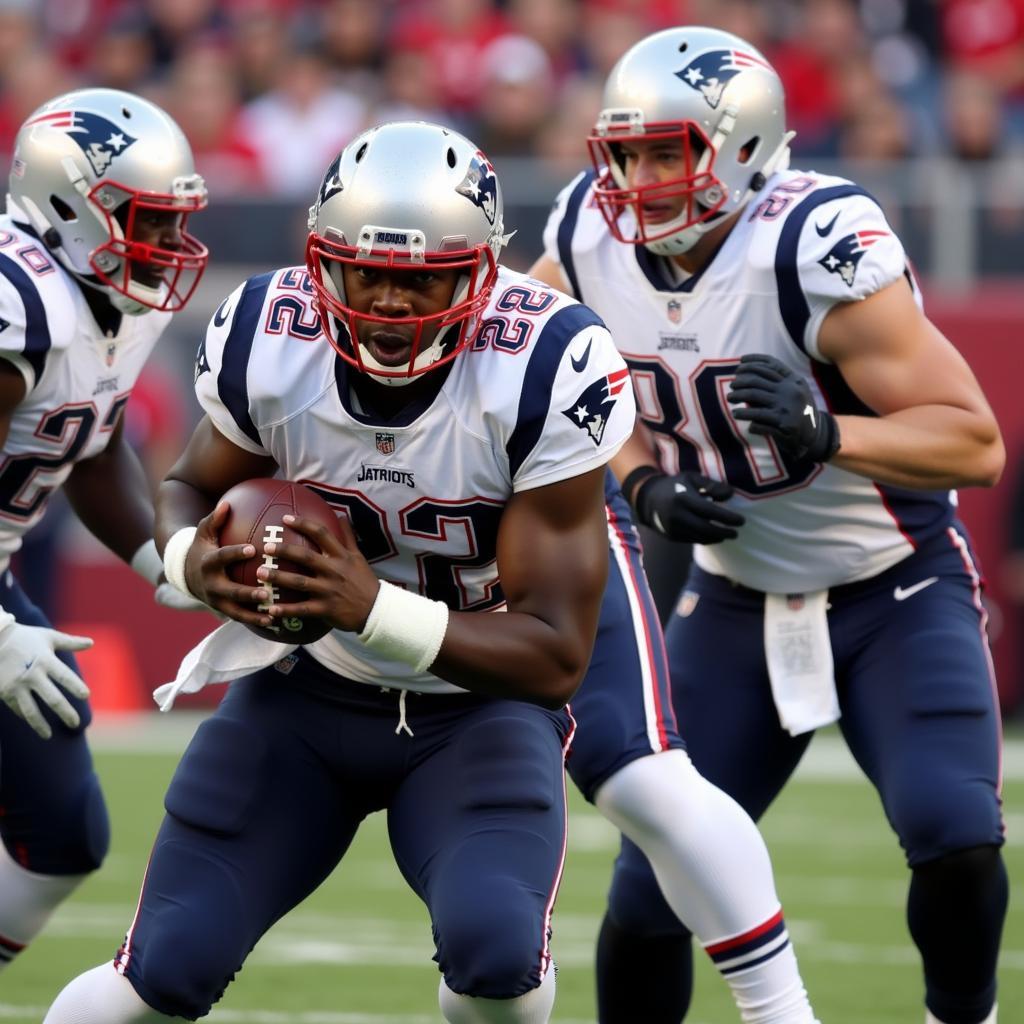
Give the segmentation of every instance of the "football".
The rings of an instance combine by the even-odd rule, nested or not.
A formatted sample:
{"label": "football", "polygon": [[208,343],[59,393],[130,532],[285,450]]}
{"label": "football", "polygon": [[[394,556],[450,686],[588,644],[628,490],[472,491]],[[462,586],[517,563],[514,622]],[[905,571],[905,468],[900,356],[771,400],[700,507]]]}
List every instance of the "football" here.
{"label": "football", "polygon": [[[227,567],[228,575],[236,582],[255,588],[270,586],[256,577],[257,568],[264,565],[295,573],[303,573],[303,567],[263,554],[263,544],[272,542],[296,545],[319,550],[308,538],[284,524],[283,515],[290,514],[315,520],[324,525],[340,540],[341,532],[336,513],[323,499],[304,485],[280,479],[250,479],[230,488],[221,498],[230,504],[230,511],[219,535],[221,546],[251,543],[256,547],[256,556],[232,563]],[[251,625],[247,627],[263,638],[289,644],[307,644],[319,639],[331,629],[330,624],[320,619],[293,618],[280,620],[280,625],[265,628]],[[272,603],[284,604],[304,600],[303,592],[285,588],[272,588]]]}

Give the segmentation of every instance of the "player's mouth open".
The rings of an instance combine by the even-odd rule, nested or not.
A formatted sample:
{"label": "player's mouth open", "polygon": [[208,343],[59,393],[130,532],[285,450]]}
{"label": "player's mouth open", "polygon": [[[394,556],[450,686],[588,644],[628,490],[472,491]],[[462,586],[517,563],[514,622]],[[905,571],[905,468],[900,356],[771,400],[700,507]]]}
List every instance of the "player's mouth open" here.
{"label": "player's mouth open", "polygon": [[373,355],[384,366],[396,366],[401,365],[409,361],[412,344],[412,339],[396,333],[382,331],[376,331],[370,335],[367,344]]}

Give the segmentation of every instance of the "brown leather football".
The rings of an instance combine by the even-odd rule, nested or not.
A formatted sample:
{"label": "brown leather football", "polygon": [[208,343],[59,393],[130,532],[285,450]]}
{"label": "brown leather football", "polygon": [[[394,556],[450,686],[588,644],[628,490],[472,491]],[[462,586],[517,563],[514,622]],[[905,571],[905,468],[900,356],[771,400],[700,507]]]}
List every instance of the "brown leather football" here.
{"label": "brown leather football", "polygon": [[[269,586],[255,576],[257,569],[264,565],[295,573],[304,573],[303,567],[263,554],[263,544],[270,542],[298,545],[319,550],[309,539],[284,524],[283,515],[290,514],[316,520],[326,526],[340,539],[341,533],[336,513],[321,497],[305,486],[284,479],[259,479],[246,480],[233,487],[222,496],[231,506],[219,536],[221,546],[252,543],[256,548],[256,555],[246,560],[232,563],[227,567],[228,575],[235,581],[254,588]],[[332,627],[320,618],[304,619],[283,619],[277,627],[247,626],[263,638],[290,644],[308,644],[323,637]],[[285,604],[305,600],[303,592],[286,588],[277,588],[272,603]]]}

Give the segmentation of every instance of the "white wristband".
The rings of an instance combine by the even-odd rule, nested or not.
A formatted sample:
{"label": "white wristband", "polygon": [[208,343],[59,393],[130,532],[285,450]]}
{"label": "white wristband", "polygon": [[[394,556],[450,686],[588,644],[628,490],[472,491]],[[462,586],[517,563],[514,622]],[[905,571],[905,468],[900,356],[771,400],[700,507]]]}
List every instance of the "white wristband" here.
{"label": "white wristband", "polygon": [[364,629],[357,637],[370,649],[390,659],[405,662],[421,673],[427,670],[437,657],[445,636],[448,624],[449,610],[445,604],[408,591],[382,580],[379,590]]}
{"label": "white wristband", "polygon": [[131,569],[149,582],[155,588],[164,574],[164,566],[156,548],[155,541],[151,538],[145,542],[137,549],[130,562]]}
{"label": "white wristband", "polygon": [[188,526],[180,529],[170,537],[164,549],[163,562],[163,570],[168,582],[186,595],[193,596],[187,585],[185,577],[185,564],[188,552],[192,544],[197,531],[197,526]]}

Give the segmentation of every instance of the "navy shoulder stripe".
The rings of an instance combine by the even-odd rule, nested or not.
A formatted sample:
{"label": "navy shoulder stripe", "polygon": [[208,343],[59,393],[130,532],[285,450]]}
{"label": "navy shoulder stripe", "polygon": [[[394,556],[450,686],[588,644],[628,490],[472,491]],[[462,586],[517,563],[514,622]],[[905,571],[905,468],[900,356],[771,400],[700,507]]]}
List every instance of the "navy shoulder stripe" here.
{"label": "navy shoulder stripe", "polygon": [[596,176],[596,172],[592,170],[583,173],[568,198],[563,216],[557,232],[557,244],[560,261],[573,294],[578,300],[582,301],[572,253],[572,243],[583,199]]}
{"label": "navy shoulder stripe", "polygon": [[804,224],[814,209],[827,202],[856,195],[862,195],[874,201],[873,197],[860,186],[850,184],[830,187],[815,191],[798,203],[789,216],[781,230],[775,257],[775,273],[780,311],[787,330],[794,343],[805,353],[804,333],[810,317],[810,310],[799,279],[798,256],[799,237]]}
{"label": "navy shoulder stripe", "polygon": [[26,272],[14,261],[5,255],[0,254],[0,272],[8,279],[18,292],[24,307],[26,320],[25,343],[22,354],[34,370],[36,384],[44,372],[47,356],[52,344],[46,311],[37,289]]}
{"label": "navy shoulder stripe", "polygon": [[250,415],[247,381],[247,373],[253,341],[268,288],[277,271],[273,271],[252,278],[247,282],[239,299],[231,327],[223,349],[222,363],[217,382],[219,396],[240,430],[258,445],[263,443]]}
{"label": "navy shoulder stripe", "polygon": [[571,341],[587,326],[605,326],[600,317],[588,307],[580,304],[572,304],[553,314],[544,326],[531,352],[524,378],[515,427],[506,445],[511,477],[514,477],[539,440],[548,416],[555,377],[565,351]]}

